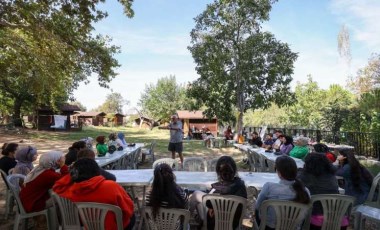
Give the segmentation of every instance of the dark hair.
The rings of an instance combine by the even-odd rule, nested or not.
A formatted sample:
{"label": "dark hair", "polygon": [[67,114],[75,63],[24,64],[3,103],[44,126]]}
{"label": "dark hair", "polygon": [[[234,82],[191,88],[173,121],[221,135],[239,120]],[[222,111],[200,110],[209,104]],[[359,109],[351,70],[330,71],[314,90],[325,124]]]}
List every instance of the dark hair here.
{"label": "dark hair", "polygon": [[280,174],[283,179],[290,181],[295,181],[292,186],[295,192],[296,192],[296,196],[294,200],[293,201],[301,203],[307,204],[310,202],[310,198],[308,193],[307,193],[304,185],[301,181],[296,178],[297,176],[297,166],[295,160],[288,156],[280,156],[276,159],[275,164],[275,166],[277,170]]}
{"label": "dark hair", "polygon": [[72,145],[72,148],[79,150],[82,149],[87,148],[87,145],[85,141],[76,141],[78,142],[74,142]]}
{"label": "dark hair", "polygon": [[152,212],[154,219],[158,213],[160,207],[163,202],[167,203],[167,208],[185,208],[185,202],[181,194],[180,189],[177,185],[175,181],[175,176],[171,167],[167,164],[163,163],[157,165],[154,170],[154,177],[152,186],[152,190],[150,194],[150,198],[149,202],[152,207]]}
{"label": "dark hair", "polygon": [[86,149],[82,149],[78,152],[77,157],[78,159],[87,158],[94,159],[96,154],[95,153],[95,152],[90,149],[84,148]]}
{"label": "dark hair", "polygon": [[104,144],[105,142],[105,136],[98,136],[96,139],[96,141],[100,144]]}
{"label": "dark hair", "polygon": [[116,133],[113,133],[109,134],[109,140],[115,141],[117,137]]}
{"label": "dark hair", "polygon": [[16,143],[4,143],[2,147],[2,155],[7,156],[12,152],[15,153],[18,147],[18,144]]}
{"label": "dark hair", "polygon": [[265,135],[270,135],[268,136],[273,137],[273,134],[272,133],[268,133]]}
{"label": "dark hair", "polygon": [[216,172],[218,176],[218,180],[221,181],[233,181],[234,179],[237,175],[237,167],[235,162],[233,158],[229,156],[223,156],[219,158],[216,164]]}
{"label": "dark hair", "polygon": [[257,135],[259,134],[255,131],[253,132],[251,133]]}
{"label": "dark hair", "polygon": [[283,133],[282,130],[275,130],[274,134],[275,133],[281,133],[282,134]]}
{"label": "dark hair", "polygon": [[330,160],[328,159],[324,153],[319,153],[313,152],[311,153],[306,155],[304,168],[305,172],[313,175],[318,177],[319,176],[327,174],[335,174],[335,168],[332,164]]}
{"label": "dark hair", "polygon": [[291,136],[283,135],[283,136],[285,139],[285,143],[283,144],[287,145],[292,144],[294,146],[293,142],[293,138]]}
{"label": "dark hair", "polygon": [[327,145],[320,143],[318,143],[313,146],[315,151],[315,152],[324,153],[330,152],[329,151],[329,149]]}
{"label": "dark hair", "polygon": [[77,183],[80,182],[88,180],[96,176],[100,175],[100,169],[96,161],[92,159],[88,158],[83,158],[78,160],[77,160],[73,165],[70,171],[71,179],[72,181]]}
{"label": "dark hair", "polygon": [[350,169],[350,174],[351,180],[356,190],[361,191],[360,184],[362,176],[362,171],[364,167],[364,166],[359,163],[359,162],[355,157],[354,152],[348,149],[342,149],[338,151],[342,156],[346,157],[343,161],[343,165],[348,164],[350,165],[351,171]]}

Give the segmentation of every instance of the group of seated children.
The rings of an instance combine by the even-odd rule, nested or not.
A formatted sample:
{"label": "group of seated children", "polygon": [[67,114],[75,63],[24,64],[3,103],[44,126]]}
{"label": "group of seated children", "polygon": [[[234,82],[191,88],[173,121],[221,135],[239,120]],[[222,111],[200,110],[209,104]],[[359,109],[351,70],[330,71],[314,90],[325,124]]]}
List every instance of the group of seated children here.
{"label": "group of seated children", "polygon": [[107,144],[105,136],[98,136],[96,139],[97,142],[96,147],[97,152],[99,157],[105,156],[107,152],[111,154],[116,151],[121,151],[127,145],[124,134],[120,132],[116,136],[116,133],[111,133],[109,136]]}

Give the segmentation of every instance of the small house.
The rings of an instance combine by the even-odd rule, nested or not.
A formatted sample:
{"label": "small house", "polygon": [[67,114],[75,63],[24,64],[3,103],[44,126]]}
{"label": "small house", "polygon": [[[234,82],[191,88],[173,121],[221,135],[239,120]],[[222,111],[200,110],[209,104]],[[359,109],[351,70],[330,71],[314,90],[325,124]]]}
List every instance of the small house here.
{"label": "small house", "polygon": [[78,112],[73,116],[77,118],[78,122],[83,124],[97,126],[102,126],[103,124],[104,117],[106,116],[106,113],[102,112]]}
{"label": "small house", "polygon": [[218,127],[217,118],[215,117],[211,118],[211,119],[206,117],[203,115],[203,111],[197,111],[179,110],[181,111],[177,111],[178,116],[180,120],[181,120],[183,124],[183,128],[185,135],[187,135],[189,131],[189,129],[195,130],[196,132],[200,132],[204,130],[206,130],[211,133],[215,136],[217,136],[218,132]]}
{"label": "small house", "polygon": [[59,110],[55,110],[51,107],[47,107],[47,106],[39,108],[37,111],[37,117],[36,121],[38,130],[52,130],[56,131],[59,130],[64,131],[68,131],[81,130],[81,126],[79,127],[72,127],[71,117],[75,112],[76,111],[80,111],[80,108],[76,105],[64,104],[57,109]]}

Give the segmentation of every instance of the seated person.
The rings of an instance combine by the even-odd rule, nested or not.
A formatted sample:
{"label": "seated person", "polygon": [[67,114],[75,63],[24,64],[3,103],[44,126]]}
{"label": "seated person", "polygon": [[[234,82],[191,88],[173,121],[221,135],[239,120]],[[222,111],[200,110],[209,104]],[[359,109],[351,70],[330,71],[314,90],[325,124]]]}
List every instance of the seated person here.
{"label": "seated person", "polygon": [[[65,177],[55,183],[53,189],[55,193],[74,202],[94,202],[115,205],[121,209],[123,218],[123,229],[133,229],[135,219],[134,216],[134,205],[132,200],[123,188],[114,181],[105,179],[104,177],[100,175],[100,169],[97,163],[93,159],[83,158],[74,163],[70,172],[70,177]],[[114,213],[106,216],[105,223],[105,229],[117,229]]]}
{"label": "seated person", "polygon": [[112,154],[112,153],[116,151],[120,151],[123,150],[123,145],[122,141],[118,138],[117,137],[116,133],[112,133],[109,135],[108,148],[108,152]]}
{"label": "seated person", "polygon": [[299,137],[295,140],[294,145],[294,147],[289,153],[290,156],[293,157],[298,158],[303,160],[305,157],[309,152],[308,144],[309,140],[307,137]]}
{"label": "seated person", "polygon": [[2,153],[3,157],[0,160],[0,169],[2,170],[8,175],[10,169],[14,168],[15,167],[17,163],[15,159],[15,156],[18,145],[17,143],[5,143],[2,147]]}
{"label": "seated person", "polygon": [[251,137],[252,138],[248,140],[249,144],[251,145],[255,145],[259,147],[262,147],[263,143],[262,142],[261,137],[259,137],[257,132],[252,132]]}
{"label": "seated person", "polygon": [[233,133],[231,127],[232,126],[228,126],[227,130],[224,132],[224,136],[226,140],[233,140]]}
{"label": "seated person", "polygon": [[96,139],[97,143],[96,146],[97,152],[99,157],[105,156],[108,151],[108,146],[109,145],[105,144],[105,136],[98,136]]}
{"label": "seated person", "polygon": [[77,160],[77,153],[82,149],[87,148],[87,146],[86,142],[81,140],[81,141],[74,142],[71,147],[68,148],[69,151],[68,152],[65,156],[65,164],[69,166],[70,165]]}
{"label": "seated person", "polygon": [[280,147],[280,153],[285,155],[289,155],[290,151],[292,150],[294,146],[293,142],[293,138],[289,136],[281,135],[279,139],[280,139],[282,143]]}
{"label": "seated person", "polygon": [[12,174],[19,174],[26,175],[33,170],[34,166],[33,167],[33,162],[37,160],[38,153],[36,148],[31,146],[26,146],[28,147],[24,147],[17,149],[15,157],[16,157],[17,163],[12,172]]}
{"label": "seated person", "polygon": [[155,217],[159,211],[160,207],[167,208],[171,208],[188,209],[188,199],[187,195],[182,188],[177,185],[175,181],[175,176],[172,169],[168,164],[163,163],[157,165],[154,170],[154,177],[151,192],[147,196],[146,201],[146,205],[152,207],[153,213],[153,217]]}
{"label": "seated person", "polygon": [[[40,211],[44,209],[53,205],[50,199],[49,191],[53,186],[55,182],[68,173],[68,166],[65,165],[65,160],[63,152],[57,151],[51,151],[41,155],[39,160],[39,164],[27,175],[24,181],[24,186],[20,192],[20,198],[26,212],[35,212]],[[59,168],[61,172],[56,172]]]}
{"label": "seated person", "polygon": [[190,129],[189,128],[188,134],[186,139],[188,140],[192,140],[193,138],[193,131]]}
{"label": "seated person", "polygon": [[273,135],[272,133],[268,133],[267,135],[266,133],[266,137],[264,142],[262,146],[262,147],[267,149],[271,149],[273,144],[274,144]]}
{"label": "seated person", "polygon": [[117,134],[117,139],[119,144],[124,147],[128,145],[125,139],[125,137],[124,133],[120,132]]}
{"label": "seated person", "polygon": [[[324,194],[339,194],[338,182],[336,178],[335,173],[336,169],[329,160],[323,153],[316,153],[315,152],[308,154],[305,158],[305,164],[303,169],[299,172],[298,179],[304,183],[309,190],[311,195]],[[312,214],[310,224],[310,230],[314,230],[321,229],[323,222],[323,210],[319,201],[313,204]],[[341,230],[347,229],[348,224],[348,218],[344,217],[341,224]]]}
{"label": "seated person", "polygon": [[336,155],[331,152],[330,151],[327,145],[320,143],[318,143],[313,146],[314,147],[314,151],[316,152],[325,154],[328,159],[333,163],[336,161]]}
{"label": "seated person", "polygon": [[274,142],[272,146],[272,149],[276,149],[274,150],[280,149],[281,143],[282,145],[281,138],[279,137],[283,136],[283,132],[280,130],[276,130],[273,136],[273,140]]}
{"label": "seated person", "polygon": [[[310,194],[308,190],[301,181],[297,179],[297,166],[295,160],[287,156],[279,156],[276,160],[275,165],[280,182],[276,183],[270,182],[265,183],[261,191],[258,196],[255,207],[256,211],[256,215],[255,215],[257,223],[260,224],[260,217],[259,213],[260,207],[263,201],[272,199],[283,200],[289,200],[294,201],[299,203],[308,204],[310,201]],[[267,222],[266,230],[275,229],[276,221],[276,217],[273,210],[269,209],[266,224]]]}
{"label": "seated person", "polygon": [[[95,160],[95,153],[90,149],[83,149],[78,152],[78,160],[84,158],[88,158],[94,160]],[[100,168],[100,175],[101,175],[107,180],[111,180],[116,181],[116,178],[114,174],[108,172],[102,168]]]}
{"label": "seated person", "polygon": [[352,196],[356,198],[354,206],[355,205],[363,204],[367,198],[369,192],[373,181],[373,177],[369,171],[362,165],[359,162],[355,157],[354,153],[349,150],[345,149],[339,151],[339,155],[337,158],[339,162],[339,168],[336,173],[337,176],[342,176],[344,179],[344,183],[345,195]]}
{"label": "seated person", "polygon": [[[237,172],[237,167],[235,162],[233,158],[229,156],[223,156],[218,159],[216,166],[216,171],[218,178],[218,182],[212,184],[212,188],[216,191],[213,192],[223,195],[234,195],[243,197],[247,199],[247,194],[246,187],[244,181],[239,178]],[[198,214],[200,224],[202,227],[204,215],[203,211],[204,209],[202,202],[202,198],[206,193],[199,191],[195,191],[190,198],[190,210],[192,213],[195,209]],[[206,204],[208,209],[207,214],[207,222],[208,224],[207,229],[214,229],[215,223],[211,204]],[[233,224],[235,230],[239,224],[239,220],[242,213],[242,208],[238,208],[235,214]]]}

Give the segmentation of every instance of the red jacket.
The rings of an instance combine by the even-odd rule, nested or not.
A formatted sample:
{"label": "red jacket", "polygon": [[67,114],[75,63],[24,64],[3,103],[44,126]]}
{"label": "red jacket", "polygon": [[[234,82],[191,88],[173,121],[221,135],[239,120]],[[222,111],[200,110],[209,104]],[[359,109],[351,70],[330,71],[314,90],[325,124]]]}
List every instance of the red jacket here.
{"label": "red jacket", "polygon": [[[123,188],[115,182],[110,180],[105,180],[104,176],[96,176],[88,180],[77,183],[72,183],[70,175],[68,175],[57,181],[53,187],[53,191],[59,195],[68,199],[74,202],[91,202],[104,203],[114,205],[120,207],[122,211],[123,221],[123,227],[126,228],[129,223],[134,211],[134,207],[133,202],[129,196]],[[106,217],[105,224],[105,230],[112,230],[117,229],[117,227],[115,219],[115,215],[112,213],[108,213]]]}
{"label": "red jacket", "polygon": [[19,195],[22,203],[26,212],[34,212],[44,210],[46,205],[46,201],[50,198],[48,191],[52,188],[55,182],[68,173],[68,168],[65,164],[60,170],[61,173],[57,173],[52,169],[48,169],[43,172],[39,175],[33,180],[27,183],[21,190]]}

